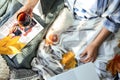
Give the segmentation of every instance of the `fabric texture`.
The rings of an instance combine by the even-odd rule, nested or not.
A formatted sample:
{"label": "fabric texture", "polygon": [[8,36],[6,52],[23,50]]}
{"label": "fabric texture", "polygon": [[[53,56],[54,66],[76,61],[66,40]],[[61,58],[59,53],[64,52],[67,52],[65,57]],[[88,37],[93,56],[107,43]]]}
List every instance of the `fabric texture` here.
{"label": "fabric texture", "polygon": [[64,7],[64,0],[56,0],[54,4],[54,5],[51,6],[49,14],[48,12],[47,14],[44,21],[41,19],[42,18],[38,16],[40,15],[34,15],[35,17],[38,21],[44,28],[31,42],[26,45],[28,46],[26,46],[22,49],[21,53],[18,54],[11,59],[7,56],[5,55],[2,56],[6,59],[6,62],[7,60],[9,66],[16,68],[31,68],[31,64],[30,64],[32,60],[36,55],[39,44],[43,39],[45,35],[47,30],[48,30],[49,27],[56,18],[61,9]]}
{"label": "fabric texture", "polygon": [[120,1],[118,0],[91,0],[89,4],[89,2],[86,1],[88,0],[80,0],[82,1],[76,0],[64,0],[66,1],[66,5],[68,5],[75,16],[76,19],[83,20],[90,19],[98,17],[106,18],[105,19],[103,22],[105,28],[106,27],[109,31],[113,32],[117,32],[120,27],[120,19],[119,21],[120,15]]}
{"label": "fabric texture", "polygon": [[30,69],[11,69],[10,73],[10,77],[9,80],[38,80],[39,79],[40,80],[40,78],[37,73],[33,71]]}
{"label": "fabric texture", "polygon": [[14,14],[22,5],[16,0],[1,0],[0,5],[0,27]]}
{"label": "fabric texture", "polygon": [[[70,27],[64,31],[64,30],[63,27],[59,25],[60,26],[58,27],[63,29],[59,29],[60,31],[62,30],[63,32],[60,34],[58,42],[52,45],[46,45],[45,40],[42,41],[39,46],[38,50],[37,57],[34,58],[31,64],[33,68],[33,70],[38,71],[39,75],[42,75],[44,79],[46,79],[50,77],[60,73],[60,71],[59,71],[61,68],[61,72],[64,72],[64,69],[61,67],[60,62],[61,58],[62,60],[62,55],[68,51],[73,51],[75,54],[76,60],[77,58],[78,65],[81,65],[81,62],[79,62],[80,57],[79,56],[88,44],[95,39],[95,38],[101,30],[104,24],[103,23],[105,18],[95,18],[93,19],[81,21],[79,20],[74,20],[74,23],[70,25],[72,26]],[[96,67],[96,70],[99,76],[100,77],[102,78],[106,76],[100,76],[105,74],[109,76],[106,77],[112,79],[111,75],[108,75],[109,73],[107,72],[103,74],[101,69],[100,68],[99,64],[102,62],[103,63],[107,63],[107,61],[111,59],[115,54],[116,53],[120,52],[120,49],[117,47],[118,43],[118,39],[115,39],[115,35],[111,35],[102,45],[99,50],[99,54],[95,63],[94,63]],[[57,29],[53,29],[54,33],[55,31],[57,35],[58,33]],[[57,27],[54,25],[50,27],[51,30],[54,26]],[[56,73],[57,70],[59,73]],[[49,33],[49,29],[48,32],[46,33]],[[62,19],[61,17],[60,21]],[[64,22],[67,23],[67,21]],[[102,68],[105,69],[105,67]],[[55,20],[54,22],[56,22]],[[62,25],[62,23],[60,24]],[[57,67],[58,69],[56,69]]]}
{"label": "fabric texture", "polygon": [[9,73],[10,75],[9,71],[10,71],[9,67],[3,57],[0,55],[0,64],[1,62],[0,67],[0,80],[5,80],[9,79]]}
{"label": "fabric texture", "polygon": [[[45,41],[44,40],[40,43],[37,53],[37,57],[35,57],[32,61],[31,66],[32,64],[32,68],[33,70],[38,72],[40,76],[42,76],[45,80],[52,76],[56,75],[63,72],[64,71],[63,67],[60,63],[59,61],[62,57],[62,55],[61,55],[62,53],[56,53],[57,51],[53,54],[52,55],[51,46],[49,46],[45,45]],[[73,22],[73,18],[71,13],[70,12],[67,8],[63,8],[65,9],[61,10],[58,16],[51,26],[47,33],[46,37],[49,36],[49,31],[51,35],[51,32],[54,28],[55,29],[57,34],[59,34],[63,32],[69,28],[67,27],[70,27],[71,26]],[[55,32],[52,32],[52,34],[53,33]],[[68,19],[69,17],[69,21]]]}
{"label": "fabric texture", "polygon": [[50,11],[53,5],[54,3],[55,5],[56,0],[50,0],[52,1],[46,0],[40,0],[41,2],[42,10],[44,15],[46,16]]}
{"label": "fabric texture", "polygon": [[[101,17],[101,15],[97,15],[101,13],[95,14],[91,14],[95,17],[87,17],[91,19],[84,19],[86,18],[85,16],[82,22],[81,19],[80,21],[81,17],[80,15],[80,19],[78,14],[76,15],[75,9],[78,6],[70,6],[75,3],[74,0],[71,1],[74,3],[69,3],[65,4],[74,12],[72,12],[76,19],[73,25],[70,26],[73,26],[61,33],[60,39],[58,43],[51,46],[46,46],[45,43],[44,39],[47,32],[49,28],[52,24],[58,15],[61,10],[63,9],[64,5],[64,0],[52,0],[54,1],[43,0],[44,5],[42,5],[42,7],[44,6],[44,11],[46,10],[49,5],[49,7],[48,11],[44,12],[45,16],[44,20],[40,19],[42,18],[38,16],[40,15],[34,15],[37,20],[43,25],[44,29],[44,30],[39,33],[31,42],[27,44],[27,46],[23,48],[21,53],[17,54],[16,56],[11,59],[7,56],[3,55],[3,56],[6,60],[8,63],[8,65],[14,68],[31,68],[31,65],[33,70],[38,72],[40,78],[42,75],[42,78],[46,79],[59,73],[64,72],[63,66],[61,65],[59,61],[60,61],[63,53],[68,51],[71,50],[75,53],[76,56],[75,56],[78,62],[78,65],[81,65],[81,62],[79,62],[79,55],[85,48],[97,35],[101,29],[105,24],[106,19],[111,20],[109,21],[114,20],[118,23],[117,25],[119,25],[119,20],[114,16],[114,19],[113,17],[107,18],[110,16],[106,17]],[[119,48],[117,46],[118,38],[117,40],[114,36],[116,35],[111,35],[102,45],[99,51],[99,54],[97,59],[95,63],[96,69],[97,72],[100,77],[106,77],[101,75],[105,75],[103,74],[100,69],[101,66],[98,64],[97,63],[101,62],[106,64],[108,60],[112,58],[115,54],[113,53],[117,53],[119,52]],[[13,70],[12,73],[13,73],[12,77],[15,79],[21,78],[21,80],[30,79],[38,77],[39,76],[30,71],[31,74],[29,74],[29,69],[28,72],[25,69],[21,70],[23,69],[19,70]],[[1,2],[0,5],[3,4],[1,5],[5,4],[6,1],[11,1],[16,2],[16,0],[2,0],[2,4]],[[1,21],[5,21],[3,20],[10,18],[8,17],[7,13],[5,18],[2,14],[2,16]],[[109,0],[111,5],[113,3],[117,5],[116,1],[120,2],[117,0],[114,1],[110,0]],[[119,6],[118,9],[114,12],[119,18]],[[13,3],[9,3],[12,5],[20,5],[18,9],[20,8],[21,4]],[[110,31],[114,32],[118,29],[117,28],[115,29],[111,29]],[[24,73],[25,70],[27,72],[26,75],[22,75],[21,73]],[[11,14],[15,11],[8,11],[9,14]],[[92,15],[87,14],[83,13],[87,16],[88,16]],[[107,4],[106,0],[102,1],[106,3]],[[103,8],[99,7],[101,8],[96,10],[100,10]],[[82,10],[82,12],[87,12],[84,10]],[[15,10],[13,8],[9,7],[10,8],[13,10]],[[109,74],[108,77],[112,78]],[[3,22],[0,22],[0,24],[3,24]],[[96,14],[97,16],[99,18],[96,18]],[[42,52],[46,54],[41,54]],[[116,6],[113,8],[117,8]],[[7,11],[7,8],[3,8],[6,9]],[[15,9],[17,8],[15,7],[14,7]],[[20,72],[20,74],[16,74],[19,73]],[[107,75],[107,73],[104,74]],[[92,9],[95,10],[97,9]],[[111,10],[113,9],[108,9]],[[22,76],[17,76],[20,75]],[[72,0],[68,0],[70,1]],[[99,1],[101,0],[97,0]]]}

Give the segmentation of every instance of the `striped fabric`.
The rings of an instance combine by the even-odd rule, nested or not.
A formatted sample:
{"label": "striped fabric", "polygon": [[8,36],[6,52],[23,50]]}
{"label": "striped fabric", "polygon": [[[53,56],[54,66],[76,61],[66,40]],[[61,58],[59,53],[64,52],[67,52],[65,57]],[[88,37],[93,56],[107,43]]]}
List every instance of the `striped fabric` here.
{"label": "striped fabric", "polygon": [[84,0],[68,0],[67,3],[68,7],[69,7],[71,8],[76,19],[83,20],[94,19],[92,18],[101,17],[106,18],[103,23],[104,24],[104,28],[105,26],[109,31],[113,32],[117,32],[120,27],[120,7],[119,3],[120,5],[120,0],[90,0],[92,1]]}

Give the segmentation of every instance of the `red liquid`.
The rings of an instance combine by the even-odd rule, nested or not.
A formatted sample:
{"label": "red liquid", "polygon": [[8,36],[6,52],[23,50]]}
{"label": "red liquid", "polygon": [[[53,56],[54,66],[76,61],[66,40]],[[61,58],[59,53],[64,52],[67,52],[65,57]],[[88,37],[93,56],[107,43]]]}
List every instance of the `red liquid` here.
{"label": "red liquid", "polygon": [[25,27],[26,26],[27,26],[31,23],[31,19],[29,15],[24,12],[22,12],[18,14],[17,19],[19,23],[20,24]]}

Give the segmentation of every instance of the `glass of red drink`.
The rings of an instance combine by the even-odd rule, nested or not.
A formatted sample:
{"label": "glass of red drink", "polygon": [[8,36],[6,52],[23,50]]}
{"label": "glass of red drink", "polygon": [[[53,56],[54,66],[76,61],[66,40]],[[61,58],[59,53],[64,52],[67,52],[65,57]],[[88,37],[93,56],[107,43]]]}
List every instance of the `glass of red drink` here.
{"label": "glass of red drink", "polygon": [[25,27],[31,24],[32,20],[32,19],[27,13],[23,12],[19,13],[17,16],[17,20],[19,24]]}

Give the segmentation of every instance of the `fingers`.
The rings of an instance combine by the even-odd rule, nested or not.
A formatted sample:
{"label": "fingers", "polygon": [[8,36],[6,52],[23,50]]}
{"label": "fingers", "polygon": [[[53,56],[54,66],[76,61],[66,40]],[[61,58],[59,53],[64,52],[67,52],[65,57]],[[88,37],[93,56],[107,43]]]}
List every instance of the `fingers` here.
{"label": "fingers", "polygon": [[84,63],[85,63],[85,59],[87,62],[88,58],[88,55],[86,49],[85,52],[84,50],[82,54],[80,54],[80,61]]}
{"label": "fingers", "polygon": [[33,13],[33,8],[27,5],[24,5],[24,6],[20,8],[21,9],[17,11],[17,15],[18,14],[22,12],[24,12],[28,14],[32,17],[33,15],[32,11]]}
{"label": "fingers", "polygon": [[96,60],[96,59],[97,56],[94,52],[92,56],[91,53],[90,53],[85,52],[81,54],[80,57],[81,57],[80,61],[84,63],[93,62]]}
{"label": "fingers", "polygon": [[87,63],[92,61],[93,59],[94,58],[88,55],[86,56],[82,59],[80,61],[84,63]]}
{"label": "fingers", "polygon": [[31,16],[29,17],[33,17],[33,9],[31,8],[25,12]]}
{"label": "fingers", "polygon": [[80,61],[84,63],[90,62],[94,62],[95,61],[97,56],[98,50],[99,47],[93,46],[95,45],[90,44],[90,46],[89,44],[80,56],[81,61],[80,59]]}
{"label": "fingers", "polygon": [[84,59],[84,63],[87,63],[92,61],[92,57],[88,56]]}
{"label": "fingers", "polygon": [[96,57],[86,57],[85,59],[81,60],[80,61],[84,63],[93,62],[96,60]]}
{"label": "fingers", "polygon": [[96,60],[97,56],[95,53],[93,60],[92,58],[92,62],[94,62]]}
{"label": "fingers", "polygon": [[87,55],[87,51],[85,50],[81,55],[80,53],[80,58],[81,58]]}

